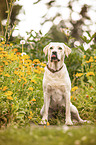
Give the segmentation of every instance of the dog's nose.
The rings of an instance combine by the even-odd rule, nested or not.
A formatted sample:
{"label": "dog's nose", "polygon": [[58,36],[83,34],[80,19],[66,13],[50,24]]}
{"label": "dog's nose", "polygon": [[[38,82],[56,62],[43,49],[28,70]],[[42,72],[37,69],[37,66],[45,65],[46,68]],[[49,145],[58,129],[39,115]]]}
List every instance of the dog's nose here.
{"label": "dog's nose", "polygon": [[57,53],[58,52],[54,51],[53,50],[52,55],[57,55]]}

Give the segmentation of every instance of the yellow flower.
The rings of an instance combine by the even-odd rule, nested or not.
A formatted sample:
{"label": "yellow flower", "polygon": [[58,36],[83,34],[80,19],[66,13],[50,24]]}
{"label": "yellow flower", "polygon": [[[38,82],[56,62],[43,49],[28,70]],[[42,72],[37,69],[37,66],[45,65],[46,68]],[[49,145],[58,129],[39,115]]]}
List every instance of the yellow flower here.
{"label": "yellow flower", "polygon": [[96,75],[92,72],[89,72],[85,75],[88,76],[93,76],[91,75],[95,76]]}
{"label": "yellow flower", "polygon": [[34,69],[34,72],[40,74],[41,72],[41,71]]}
{"label": "yellow flower", "polygon": [[4,74],[4,76],[9,77],[11,76],[7,73],[8,74]]}
{"label": "yellow flower", "polygon": [[24,86],[27,82],[24,82],[23,84],[23,88]]}
{"label": "yellow flower", "polygon": [[84,55],[83,57],[85,60],[86,56],[86,55]]}
{"label": "yellow flower", "polygon": [[3,59],[3,57],[4,56],[0,55],[0,58]]}
{"label": "yellow flower", "polygon": [[26,72],[28,73],[26,74],[31,75],[31,72],[29,71]]}
{"label": "yellow flower", "polygon": [[7,96],[7,99],[12,100],[14,99],[10,96]]}
{"label": "yellow flower", "polygon": [[30,87],[27,89],[33,91],[33,87]]}
{"label": "yellow flower", "polygon": [[42,63],[39,64],[44,67],[46,66],[46,64]]}
{"label": "yellow flower", "polygon": [[43,73],[45,71],[44,68],[40,68],[40,69]]}
{"label": "yellow flower", "polygon": [[3,70],[4,69],[0,68],[0,72],[3,72]]}
{"label": "yellow flower", "polygon": [[8,65],[8,62],[5,62],[5,65]]}
{"label": "yellow flower", "polygon": [[5,86],[3,87],[3,91],[7,90],[8,88],[9,87]]}
{"label": "yellow flower", "polygon": [[35,102],[36,100],[34,97],[31,101]]}
{"label": "yellow flower", "polygon": [[0,47],[0,51],[4,51],[4,48]]}
{"label": "yellow flower", "polygon": [[32,82],[36,84],[38,83],[33,79],[31,79],[31,83]]}
{"label": "yellow flower", "polygon": [[46,128],[45,124],[44,127],[45,128]]}
{"label": "yellow flower", "polygon": [[15,51],[13,52],[19,51],[17,50],[19,49],[15,48],[11,51]]}
{"label": "yellow flower", "polygon": [[76,86],[72,88],[71,91],[73,92],[79,88]]}
{"label": "yellow flower", "polygon": [[80,77],[84,74],[82,73],[78,73],[77,72],[76,77]]}
{"label": "yellow flower", "polygon": [[89,61],[86,61],[86,63],[89,63]]}
{"label": "yellow flower", "polygon": [[4,40],[3,42],[2,40],[1,44],[5,44]]}
{"label": "yellow flower", "polygon": [[93,62],[95,60],[91,57],[90,56],[89,62]]}
{"label": "yellow flower", "polygon": [[30,115],[33,115],[32,111],[30,111]]}
{"label": "yellow flower", "polygon": [[21,81],[21,79],[18,79],[19,84]]}
{"label": "yellow flower", "polygon": [[34,59],[33,62],[34,64],[37,63],[39,64],[40,63],[39,59]]}
{"label": "yellow flower", "polygon": [[70,99],[72,99],[72,96],[70,96]]}
{"label": "yellow flower", "polygon": [[96,59],[96,56],[94,56],[94,59]]}
{"label": "yellow flower", "polygon": [[12,42],[11,44],[10,42],[10,46],[13,46]]}
{"label": "yellow flower", "polygon": [[18,75],[18,71],[14,71],[14,74]]}
{"label": "yellow flower", "polygon": [[11,83],[14,84],[14,82],[15,81],[11,80]]}
{"label": "yellow flower", "polygon": [[27,83],[27,79],[23,77],[22,79]]}
{"label": "yellow flower", "polygon": [[19,75],[24,77],[24,72],[21,72],[20,70]]}
{"label": "yellow flower", "polygon": [[48,121],[47,124],[48,127],[50,125]]}
{"label": "yellow flower", "polygon": [[22,65],[19,65],[19,68],[22,69]]}
{"label": "yellow flower", "polygon": [[11,91],[7,91],[5,94],[5,95],[10,96],[14,93]]}
{"label": "yellow flower", "polygon": [[27,59],[31,58],[27,55],[23,55],[22,57],[21,55],[21,59]]}
{"label": "yellow flower", "polygon": [[30,119],[32,119],[32,117],[30,116],[27,117]]}

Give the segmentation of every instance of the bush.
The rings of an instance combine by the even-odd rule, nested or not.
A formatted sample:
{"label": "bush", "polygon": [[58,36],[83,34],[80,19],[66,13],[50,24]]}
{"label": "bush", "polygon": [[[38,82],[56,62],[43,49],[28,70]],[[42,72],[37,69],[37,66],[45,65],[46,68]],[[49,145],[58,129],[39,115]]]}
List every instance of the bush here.
{"label": "bush", "polygon": [[37,59],[36,59],[32,61],[28,55],[23,55],[22,57],[20,53],[18,53],[18,49],[12,49],[12,46],[8,45],[10,44],[7,45],[3,42],[1,42],[0,45],[0,103],[1,101],[0,108],[0,113],[1,125],[6,125],[11,122],[16,122],[23,125],[24,124],[25,124],[30,121],[28,120],[37,121],[38,123],[40,117],[39,113],[42,103],[43,98],[42,100],[43,95],[42,90],[42,75],[44,71],[44,66],[47,64],[42,63]]}
{"label": "bush", "polygon": [[92,37],[90,35],[90,39],[89,43],[87,43],[88,41],[86,37],[84,44],[82,45],[82,49],[84,49],[85,44],[88,48],[87,51],[83,50],[82,61],[81,65],[76,74],[74,74],[74,78],[72,84],[73,88],[72,89],[72,96],[71,96],[73,104],[75,104],[79,110],[80,113],[82,118],[84,119],[91,120],[96,122],[96,114],[95,116],[96,109],[96,105],[95,107],[96,101],[96,73],[95,69],[96,65],[96,48],[95,50],[96,44],[94,40],[92,45],[90,45],[91,40],[92,42]]}

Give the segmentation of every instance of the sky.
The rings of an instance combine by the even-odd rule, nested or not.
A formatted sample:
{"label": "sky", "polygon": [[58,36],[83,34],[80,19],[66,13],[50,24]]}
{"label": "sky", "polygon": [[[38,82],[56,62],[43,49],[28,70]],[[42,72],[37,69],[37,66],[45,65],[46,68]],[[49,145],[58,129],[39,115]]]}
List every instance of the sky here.
{"label": "sky", "polygon": [[[67,20],[70,14],[68,7],[67,9],[67,4],[69,0],[57,0],[56,3],[57,4],[61,6],[60,8],[55,7],[55,4],[48,12],[48,10],[45,4],[49,0],[43,0],[37,4],[35,5],[32,4],[38,0],[20,0],[15,3],[18,4],[22,5],[22,8],[19,15],[16,17],[18,17],[20,21],[18,25],[16,27],[17,30],[14,31],[13,36],[15,36],[20,35],[26,39],[27,38],[26,31],[30,32],[30,30],[34,29],[37,33],[40,29],[42,31],[43,35],[47,33],[54,22],[54,24],[58,24],[60,21],[62,19]],[[83,4],[91,5],[92,7],[92,8],[89,12],[88,10],[88,14],[91,18],[91,23],[87,21],[85,21],[86,24],[90,23],[90,30],[91,28],[92,32],[96,32],[96,12],[93,11],[96,10],[96,0],[79,0],[79,2],[75,1],[74,0],[73,7],[74,13],[73,11],[72,15],[73,20],[79,20],[80,18],[80,16],[78,14],[79,11],[80,13],[81,7]],[[42,27],[40,23],[43,22],[42,16],[47,13],[47,17],[50,18],[52,16],[56,16],[54,15],[58,12],[62,13],[62,17],[60,20],[60,18],[55,19],[53,23],[51,22],[49,22],[45,23]],[[85,30],[87,29],[85,28],[84,28]],[[64,7],[65,5],[65,9]],[[66,11],[66,15],[65,13]]]}

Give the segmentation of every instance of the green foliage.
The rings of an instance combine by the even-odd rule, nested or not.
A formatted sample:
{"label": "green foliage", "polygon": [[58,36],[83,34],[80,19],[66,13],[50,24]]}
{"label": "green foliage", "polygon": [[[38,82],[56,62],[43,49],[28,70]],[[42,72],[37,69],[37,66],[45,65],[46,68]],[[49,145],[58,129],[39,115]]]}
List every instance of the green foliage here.
{"label": "green foliage", "polygon": [[[95,108],[96,100],[96,70],[95,72],[96,64],[96,49],[94,49],[96,46],[95,40],[92,40],[94,35],[95,37],[96,35],[95,33],[92,37],[90,34],[90,40],[88,41],[86,37],[86,40],[84,36],[83,40],[85,40],[84,45],[84,47],[82,44],[82,51],[83,49],[82,54],[83,54],[82,57],[82,63],[78,70],[79,71],[75,74],[74,75],[74,79],[72,83],[72,87],[73,86],[77,85],[78,87],[78,89],[72,92],[72,100],[73,104],[75,104],[78,108],[80,112],[81,110],[81,115],[84,119],[88,118],[89,120],[96,121],[96,115],[95,117],[96,107]],[[85,43],[87,45],[88,49],[86,52],[84,49]],[[90,44],[91,40],[93,42],[92,45]],[[82,105],[80,103],[81,101]]]}
{"label": "green foliage", "polygon": [[28,38],[27,37],[27,42],[31,44],[30,45],[31,47],[25,51],[29,54],[29,55],[32,60],[35,59],[39,59],[40,61],[44,61],[45,55],[44,57],[43,48],[50,42],[50,38],[48,34],[46,34],[43,36],[40,30],[39,33],[36,32],[32,30],[29,32],[27,32]]}

